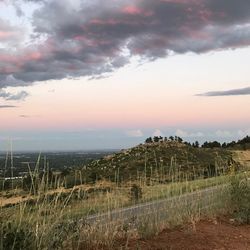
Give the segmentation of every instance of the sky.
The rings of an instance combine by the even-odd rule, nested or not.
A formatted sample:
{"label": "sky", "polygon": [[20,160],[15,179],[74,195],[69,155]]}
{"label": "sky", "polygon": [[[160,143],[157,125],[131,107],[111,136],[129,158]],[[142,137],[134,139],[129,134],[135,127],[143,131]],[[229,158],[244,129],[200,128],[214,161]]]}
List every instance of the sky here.
{"label": "sky", "polygon": [[38,151],[55,150],[86,150],[127,148],[142,142],[149,136],[164,136],[177,135],[188,141],[226,141],[237,140],[250,134],[250,75],[249,71],[250,49],[250,0],[242,0],[105,0],[0,0],[0,151],[8,149],[11,141],[14,150],[34,150]]}

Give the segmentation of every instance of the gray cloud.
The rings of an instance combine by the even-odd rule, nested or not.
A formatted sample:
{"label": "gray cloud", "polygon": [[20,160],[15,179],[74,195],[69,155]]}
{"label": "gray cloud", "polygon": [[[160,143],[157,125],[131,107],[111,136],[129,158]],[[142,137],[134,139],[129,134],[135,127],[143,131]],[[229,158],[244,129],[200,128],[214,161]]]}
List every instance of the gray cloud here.
{"label": "gray cloud", "polygon": [[24,37],[24,31],[22,28],[13,26],[10,22],[7,21],[0,18],[0,44],[7,44],[13,46],[19,43]]}
{"label": "gray cloud", "polygon": [[0,98],[2,98],[6,100],[17,101],[24,100],[30,95],[25,91],[21,91],[17,93],[13,93],[15,94],[9,92],[3,91],[5,90],[0,90]]}
{"label": "gray cloud", "polygon": [[244,0],[177,0],[140,0],[136,1],[120,0],[113,1],[109,0],[75,1],[48,1],[40,1],[32,19],[33,32],[32,37],[40,38],[42,42],[34,44],[17,51],[11,52],[7,49],[0,50],[0,87],[13,86],[22,86],[32,84],[33,82],[67,78],[78,78],[84,76],[95,78],[128,64],[132,56],[137,56],[147,60],[154,60],[161,57],[166,57],[170,53],[184,53],[188,52],[203,53],[214,50],[250,46],[250,0]]}
{"label": "gray cloud", "polygon": [[21,114],[23,115],[19,115],[19,117],[24,118],[36,118],[41,116],[35,115],[27,115]]}
{"label": "gray cloud", "polygon": [[19,117],[24,118],[30,118],[30,116],[26,115],[19,115]]}
{"label": "gray cloud", "polygon": [[11,105],[0,105],[0,109],[11,108],[16,108],[19,106]]}
{"label": "gray cloud", "polygon": [[247,88],[235,89],[223,91],[213,91],[200,94],[196,95],[199,96],[208,96],[206,97],[215,96],[229,96],[246,95],[250,95],[250,87],[245,87]]}

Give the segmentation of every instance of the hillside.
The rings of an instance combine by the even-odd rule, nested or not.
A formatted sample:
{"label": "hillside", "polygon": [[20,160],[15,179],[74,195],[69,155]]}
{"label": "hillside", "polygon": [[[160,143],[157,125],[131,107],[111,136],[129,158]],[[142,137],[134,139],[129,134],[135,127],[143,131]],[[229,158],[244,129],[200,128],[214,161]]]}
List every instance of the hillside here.
{"label": "hillside", "polygon": [[232,164],[236,165],[232,157],[232,152],[228,150],[220,148],[216,149],[198,148],[174,141],[163,141],[159,142],[156,142],[141,144],[130,149],[124,150],[118,153],[104,157],[102,159],[93,161],[84,167],[85,174],[89,173],[89,179],[101,179],[105,178],[113,181],[132,180],[140,178],[154,178],[159,181],[163,182],[167,182],[173,179],[191,179],[199,177],[205,177],[219,175],[225,171],[227,171]]}

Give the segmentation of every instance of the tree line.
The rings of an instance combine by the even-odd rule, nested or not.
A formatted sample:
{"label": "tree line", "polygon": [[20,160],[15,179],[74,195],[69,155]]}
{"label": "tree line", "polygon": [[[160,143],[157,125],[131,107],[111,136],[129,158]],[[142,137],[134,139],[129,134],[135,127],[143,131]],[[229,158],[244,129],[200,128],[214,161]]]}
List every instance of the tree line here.
{"label": "tree line", "polygon": [[244,138],[237,141],[232,141],[227,143],[225,142],[221,143],[217,141],[206,141],[202,144],[201,144],[197,141],[196,141],[192,143],[184,141],[181,137],[177,136],[164,137],[160,136],[156,136],[152,137],[148,137],[145,141],[146,144],[152,143],[165,142],[177,141],[176,142],[187,144],[185,145],[191,146],[197,148],[201,147],[204,148],[232,148],[239,147],[243,149],[247,149],[248,147],[250,150],[250,137],[248,136],[244,137]]}
{"label": "tree line", "polygon": [[201,146],[200,145],[198,141],[196,141],[192,143],[185,141],[180,137],[178,136],[173,136],[165,137],[159,136],[156,136],[152,137],[148,137],[145,141],[146,144],[152,143],[165,142],[169,142],[174,141],[179,143],[183,143],[187,145],[192,146],[197,148]]}

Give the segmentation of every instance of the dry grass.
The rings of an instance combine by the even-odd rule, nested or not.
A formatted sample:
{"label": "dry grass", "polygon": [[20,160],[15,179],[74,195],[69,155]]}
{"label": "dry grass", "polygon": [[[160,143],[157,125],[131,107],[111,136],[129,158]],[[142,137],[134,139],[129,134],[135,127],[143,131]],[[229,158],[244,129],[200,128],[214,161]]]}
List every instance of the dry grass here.
{"label": "dry grass", "polygon": [[[128,207],[135,202],[131,200],[130,193],[130,188],[132,184],[138,185],[142,191],[142,198],[136,202],[140,203],[168,198],[214,186],[219,186],[230,183],[230,179],[227,175],[204,179],[202,178],[190,181],[184,175],[182,180],[173,177],[171,183],[157,184],[151,179],[141,177],[132,183],[128,182],[124,183],[99,182],[94,185],[82,185],[67,190],[63,188],[63,182],[57,181],[58,183],[51,184],[48,180],[46,171],[38,183],[36,177],[38,170],[37,167],[34,172],[29,171],[32,178],[32,183],[30,191],[25,197],[20,200],[20,190],[15,190],[11,193],[18,196],[12,198],[12,203],[19,202],[13,206],[5,207],[0,207],[0,249],[100,249],[105,248],[111,250],[115,241],[122,238],[128,240],[135,237],[148,237],[159,232],[164,228],[181,224],[187,221],[192,223],[194,230],[197,221],[203,216],[211,216],[231,209],[228,205],[229,195],[228,189],[220,193],[212,193],[211,197],[207,198],[207,203],[205,207],[196,199],[190,199],[183,201],[179,200],[171,202],[164,209],[153,211],[150,214],[138,216],[127,221],[121,220],[117,220],[112,224],[106,223],[95,223],[91,225],[85,225],[84,218],[91,214],[101,214],[104,212],[110,212],[115,209]],[[52,186],[59,187],[56,191],[51,189]],[[240,173],[239,177],[245,173]]]}

